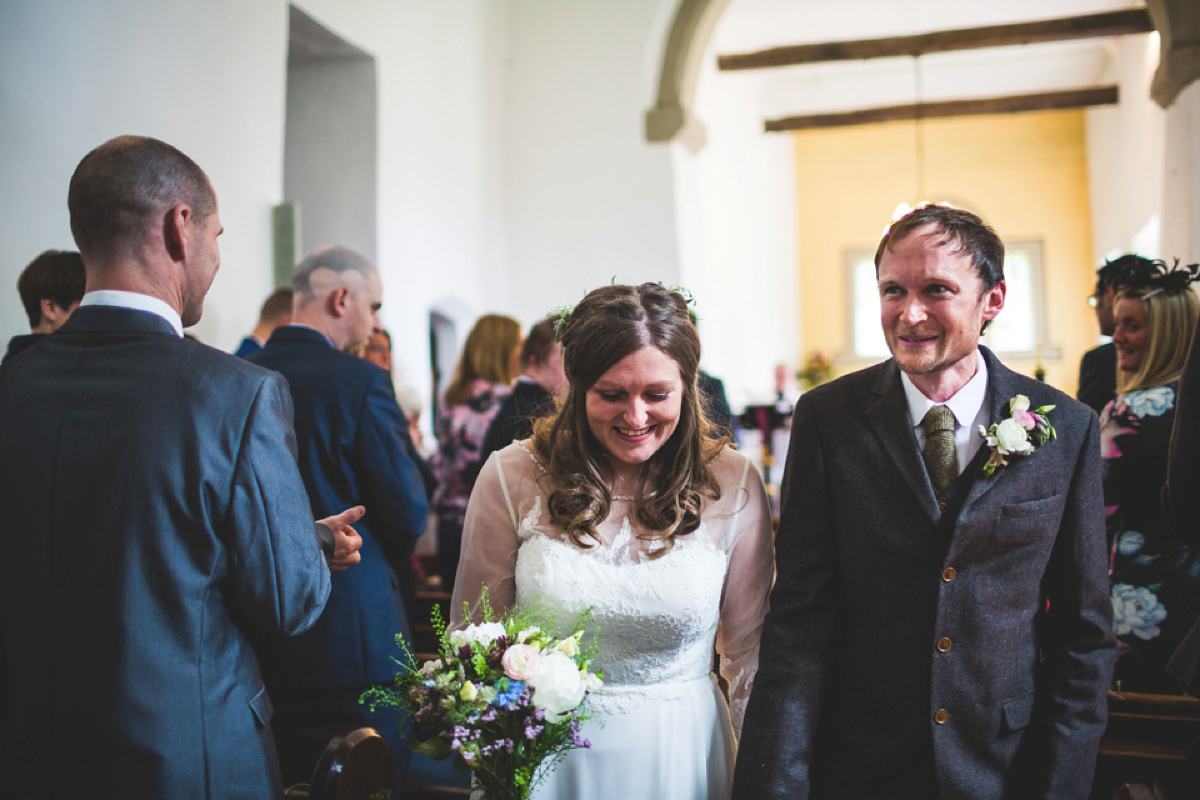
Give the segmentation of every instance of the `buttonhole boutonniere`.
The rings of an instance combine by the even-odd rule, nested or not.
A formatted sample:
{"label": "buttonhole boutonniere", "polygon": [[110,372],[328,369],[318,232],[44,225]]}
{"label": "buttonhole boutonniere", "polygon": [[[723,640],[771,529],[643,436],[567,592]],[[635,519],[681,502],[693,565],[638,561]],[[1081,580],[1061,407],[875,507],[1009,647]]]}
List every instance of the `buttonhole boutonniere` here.
{"label": "buttonhole boutonniere", "polygon": [[1030,401],[1025,395],[1016,395],[1009,403],[1009,418],[993,424],[988,428],[979,425],[978,431],[991,449],[991,456],[983,468],[984,475],[991,476],[997,467],[1007,465],[1006,455],[1029,455],[1048,441],[1056,438],[1056,431],[1045,416],[1056,407],[1052,405],[1042,406],[1033,411],[1029,410]]}

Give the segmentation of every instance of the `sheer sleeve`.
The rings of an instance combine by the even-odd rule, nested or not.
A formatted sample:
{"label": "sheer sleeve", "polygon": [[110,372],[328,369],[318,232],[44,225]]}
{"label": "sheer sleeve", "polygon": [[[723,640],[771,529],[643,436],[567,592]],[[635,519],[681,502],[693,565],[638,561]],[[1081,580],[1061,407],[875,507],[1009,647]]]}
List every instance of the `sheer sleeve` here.
{"label": "sheer sleeve", "polygon": [[722,674],[729,687],[730,714],[735,734],[740,739],[743,718],[757,669],[760,636],[774,573],[773,540],[770,508],[760,475],[748,459],[738,454],[733,480],[723,490],[733,501],[733,515],[725,543],[729,558],[717,639]]}
{"label": "sheer sleeve", "polygon": [[[482,468],[471,495],[464,521],[461,552],[451,604],[450,623],[453,629],[479,620],[481,615],[480,596],[486,586],[490,605],[498,615],[507,612],[515,602],[515,565],[520,542],[517,532],[518,520],[502,461],[505,451],[492,454]],[[464,618],[463,602],[470,604],[470,619]]]}

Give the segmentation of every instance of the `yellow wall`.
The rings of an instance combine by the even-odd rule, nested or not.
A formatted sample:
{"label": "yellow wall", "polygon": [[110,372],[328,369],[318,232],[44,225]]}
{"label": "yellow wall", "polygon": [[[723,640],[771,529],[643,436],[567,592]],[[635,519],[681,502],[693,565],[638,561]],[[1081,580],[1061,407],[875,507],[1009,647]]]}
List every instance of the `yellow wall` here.
{"label": "yellow wall", "polygon": [[[847,340],[845,250],[859,248],[875,249],[897,203],[925,200],[946,201],[979,213],[1006,241],[1043,240],[1043,280],[1046,292],[1046,342],[1061,349],[1059,358],[1043,358],[1048,382],[1074,395],[1081,353],[1096,344],[1097,326],[1085,299],[1092,291],[1094,282],[1083,111],[1073,110],[943,119],[924,121],[924,196],[917,198],[916,129],[911,121],[794,133],[799,217],[799,262],[802,353],[817,351],[841,357],[850,350]],[[1006,362],[1014,370],[1031,375],[1036,364],[1032,360]],[[844,374],[866,364],[838,358],[836,374]]]}

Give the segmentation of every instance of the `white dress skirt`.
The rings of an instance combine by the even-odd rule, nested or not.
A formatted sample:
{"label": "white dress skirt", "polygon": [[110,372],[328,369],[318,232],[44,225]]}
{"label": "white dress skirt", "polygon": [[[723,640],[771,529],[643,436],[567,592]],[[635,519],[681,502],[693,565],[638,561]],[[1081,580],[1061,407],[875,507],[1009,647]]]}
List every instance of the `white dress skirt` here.
{"label": "white dress skirt", "polygon": [[[475,487],[464,528],[463,553],[456,581],[452,623],[461,621],[462,600],[475,602],[486,585],[493,608],[500,612],[515,604],[554,616],[560,635],[569,631],[580,614],[592,609],[598,652],[594,666],[604,673],[605,686],[587,700],[596,715],[580,732],[592,747],[571,751],[534,791],[535,800],[726,800],[730,795],[737,735],[757,663],[758,642],[773,571],[769,508],[759,475],[744,456],[728,449],[712,462],[723,493],[703,509],[700,529],[678,539],[670,551],[653,559],[656,544],[636,537],[629,501],[617,499],[599,531],[602,541],[587,550],[576,546],[548,521],[541,467],[522,445],[512,445],[489,458]],[[713,672],[714,650],[720,655],[721,673],[730,688],[728,705]]]}

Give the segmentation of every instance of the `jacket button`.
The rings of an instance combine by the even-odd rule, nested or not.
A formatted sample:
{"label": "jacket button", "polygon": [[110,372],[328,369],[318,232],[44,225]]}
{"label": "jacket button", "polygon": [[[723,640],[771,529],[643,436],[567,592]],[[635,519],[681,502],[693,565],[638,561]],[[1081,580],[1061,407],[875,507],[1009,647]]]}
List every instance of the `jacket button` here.
{"label": "jacket button", "polygon": [[947,507],[947,503],[943,501],[938,503],[938,507],[940,512],[945,512]]}
{"label": "jacket button", "polygon": [[945,653],[951,650],[952,646],[952,642],[950,638],[946,637],[943,637],[937,640],[936,646],[937,650],[942,653]]}
{"label": "jacket button", "polygon": [[947,583],[955,580],[957,573],[955,569],[951,567],[947,567],[942,573],[942,580]]}
{"label": "jacket button", "polygon": [[946,723],[949,718],[949,712],[944,709],[938,709],[934,715],[934,720],[936,724],[941,725]]}

